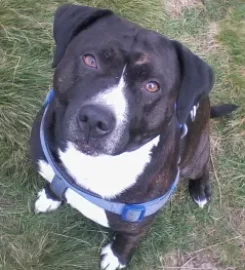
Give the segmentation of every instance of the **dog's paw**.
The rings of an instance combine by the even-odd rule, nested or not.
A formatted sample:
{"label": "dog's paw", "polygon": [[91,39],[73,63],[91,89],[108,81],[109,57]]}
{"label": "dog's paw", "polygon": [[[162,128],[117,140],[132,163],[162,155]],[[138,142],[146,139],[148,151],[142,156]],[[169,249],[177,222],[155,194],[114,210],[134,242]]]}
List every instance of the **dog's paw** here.
{"label": "dog's paw", "polygon": [[198,179],[196,180],[190,180],[189,183],[189,189],[190,195],[194,201],[196,203],[197,203],[200,208],[203,208],[211,198],[211,187],[209,182],[203,183],[200,182],[202,181]]}
{"label": "dog's paw", "polygon": [[205,199],[201,199],[198,197],[199,198],[195,198],[194,200],[198,205],[200,208],[204,208],[204,207],[208,201],[205,197]]}
{"label": "dog's paw", "polygon": [[119,261],[119,260],[114,254],[111,248],[111,244],[109,244],[103,248],[101,252],[102,260],[101,258],[100,268],[103,270],[113,270],[122,269],[126,267],[126,265],[121,264]]}
{"label": "dog's paw", "polygon": [[35,213],[43,213],[53,211],[55,210],[61,205],[61,201],[53,200],[52,198],[48,198],[46,193],[45,190],[45,188],[38,193],[38,198],[35,203]]}

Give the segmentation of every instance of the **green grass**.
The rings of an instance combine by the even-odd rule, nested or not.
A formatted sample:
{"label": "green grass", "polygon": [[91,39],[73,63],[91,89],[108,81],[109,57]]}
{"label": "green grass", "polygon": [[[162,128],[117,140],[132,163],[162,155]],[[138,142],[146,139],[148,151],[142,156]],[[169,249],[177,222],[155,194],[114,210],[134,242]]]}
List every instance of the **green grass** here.
{"label": "green grass", "polygon": [[[164,8],[171,1],[149,0],[136,0],[108,1],[93,0],[91,1],[77,1],[77,3],[112,9],[119,14],[144,26],[180,40],[212,65],[216,73],[216,82],[212,98],[213,103],[231,102],[240,105],[240,109],[231,117],[212,121],[212,158],[213,162],[212,175],[214,194],[212,203],[203,210],[198,209],[190,200],[184,183],[165,210],[158,217],[146,239],[137,251],[130,267],[133,270],[177,269],[182,265],[189,269],[245,269],[245,111],[244,107],[245,101],[245,6],[243,0],[220,0],[206,1],[206,6],[196,5],[183,8],[182,14],[176,17]],[[38,216],[33,213],[33,205],[37,192],[44,183],[31,168],[28,152],[28,141],[31,125],[47,91],[52,84],[52,71],[50,67],[53,49],[52,30],[53,12],[62,1],[44,0],[35,1],[29,0],[1,0],[0,5],[0,186],[0,269],[7,270],[51,270],[98,269],[99,248],[109,240],[110,232],[89,221],[74,210],[66,206],[53,213]]]}

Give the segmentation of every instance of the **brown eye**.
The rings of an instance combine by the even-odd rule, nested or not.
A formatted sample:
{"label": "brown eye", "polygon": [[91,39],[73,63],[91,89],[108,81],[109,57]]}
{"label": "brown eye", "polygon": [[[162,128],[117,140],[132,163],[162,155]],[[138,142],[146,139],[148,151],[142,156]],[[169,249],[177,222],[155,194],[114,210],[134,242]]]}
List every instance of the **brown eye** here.
{"label": "brown eye", "polygon": [[145,86],[146,90],[150,92],[157,92],[160,88],[160,87],[158,83],[154,81],[152,81],[148,82]]}
{"label": "brown eye", "polygon": [[95,58],[91,55],[87,54],[89,55],[84,55],[83,57],[84,63],[88,66],[93,68],[97,68],[97,66]]}

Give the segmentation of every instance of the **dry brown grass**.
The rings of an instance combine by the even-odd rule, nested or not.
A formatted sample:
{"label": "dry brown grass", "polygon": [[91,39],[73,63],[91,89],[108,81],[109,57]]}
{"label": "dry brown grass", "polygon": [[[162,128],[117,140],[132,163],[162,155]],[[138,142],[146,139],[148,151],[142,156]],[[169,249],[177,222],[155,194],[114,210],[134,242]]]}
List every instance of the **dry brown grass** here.
{"label": "dry brown grass", "polygon": [[206,57],[212,54],[214,54],[223,49],[222,48],[222,47],[217,38],[217,37],[219,33],[219,27],[217,23],[212,21],[209,25],[208,29],[204,33],[197,36],[193,35],[187,34],[181,36],[181,41],[184,43],[200,56],[202,57]]}
{"label": "dry brown grass", "polygon": [[241,76],[245,77],[245,67],[244,67],[240,69],[240,72]]}
{"label": "dry brown grass", "polygon": [[185,8],[190,8],[196,6],[200,7],[202,10],[204,7],[204,1],[202,0],[166,0],[165,2],[164,0],[165,9],[170,15],[172,18],[181,17]]}
{"label": "dry brown grass", "polygon": [[226,213],[229,219],[229,225],[236,234],[236,235],[241,236],[236,240],[237,242],[237,243],[240,247],[243,258],[245,258],[245,234],[244,236],[245,228],[245,208],[228,208]]}
{"label": "dry brown grass", "polygon": [[232,266],[228,267],[227,266],[223,266],[219,257],[219,255],[216,251],[210,250],[205,250],[194,254],[182,253],[178,251],[173,252],[166,254],[160,258],[161,263],[162,267],[159,269],[164,270],[203,270],[236,270],[236,268]]}

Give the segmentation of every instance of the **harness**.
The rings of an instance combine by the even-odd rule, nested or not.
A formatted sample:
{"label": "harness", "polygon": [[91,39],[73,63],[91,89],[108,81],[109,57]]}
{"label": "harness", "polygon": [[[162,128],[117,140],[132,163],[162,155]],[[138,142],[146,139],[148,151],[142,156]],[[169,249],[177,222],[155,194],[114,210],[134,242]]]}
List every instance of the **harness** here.
{"label": "harness", "polygon": [[[103,209],[110,212],[115,214],[121,216],[122,220],[129,222],[142,222],[144,218],[150,216],[154,214],[162,208],[167,202],[175,190],[179,181],[180,175],[180,170],[178,166],[177,173],[174,180],[172,185],[168,191],[162,196],[150,201],[142,203],[134,204],[128,204],[117,202],[115,202],[105,199],[98,195],[93,193],[88,190],[81,187],[74,183],[71,177],[60,164],[57,163],[49,147],[48,137],[45,131],[46,127],[46,117],[49,106],[52,101],[53,101],[55,94],[54,90],[50,90],[48,94],[44,103],[44,111],[41,122],[40,131],[40,139],[43,152],[48,163],[53,170],[55,175],[52,180],[50,184],[50,188],[59,199],[64,200],[65,198],[65,193],[68,188],[72,190],[90,202]],[[180,126],[182,132],[181,139],[186,135],[188,130],[186,124]]]}

